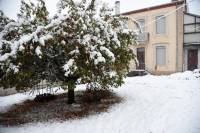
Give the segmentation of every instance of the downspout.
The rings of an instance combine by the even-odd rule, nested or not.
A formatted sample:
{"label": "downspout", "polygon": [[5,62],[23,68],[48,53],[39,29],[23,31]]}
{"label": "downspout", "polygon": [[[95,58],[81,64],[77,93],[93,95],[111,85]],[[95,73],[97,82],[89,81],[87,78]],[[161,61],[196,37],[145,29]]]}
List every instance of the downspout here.
{"label": "downspout", "polygon": [[185,46],[184,40],[185,36],[185,28],[184,23],[185,25],[184,20],[185,14],[183,11],[183,27],[182,25],[183,31],[183,53],[182,58],[183,62],[182,67],[182,71],[183,71],[187,70],[186,66],[187,68],[186,63],[186,58],[185,53],[186,55]]}
{"label": "downspout", "polygon": [[[180,53],[179,48],[179,19],[178,18],[179,14],[179,10],[177,10],[176,13],[176,71],[183,71],[183,64],[184,60],[183,59],[184,59],[182,54],[182,61],[181,60],[182,64],[181,66],[182,66],[181,70],[179,70],[179,51]],[[177,6],[180,4],[176,3],[176,9],[180,7]],[[184,5],[185,3],[186,4],[186,0],[184,0]],[[186,9],[186,5],[184,7],[184,9]],[[182,11],[182,8],[179,9]],[[180,14],[184,16],[181,17],[183,17],[185,16],[182,14]],[[183,19],[184,22],[184,17]],[[182,32],[184,33],[184,31]],[[183,35],[184,38],[184,34]],[[184,48],[183,49],[184,51]]]}
{"label": "downspout", "polygon": [[185,11],[187,14],[188,10],[187,0],[184,0],[185,8],[184,7],[183,18],[183,27],[182,25],[183,31],[183,53],[182,58],[183,62],[182,67],[182,71],[186,71],[188,66],[188,62],[187,64],[188,60],[187,62],[188,58],[187,60],[187,54],[188,54],[185,49],[185,41],[184,43],[185,35],[185,21],[184,23],[185,17]]}
{"label": "downspout", "polygon": [[[178,71],[178,51],[179,53],[178,48],[178,9],[176,12],[176,71]],[[176,10],[178,8],[178,4],[176,2]]]}

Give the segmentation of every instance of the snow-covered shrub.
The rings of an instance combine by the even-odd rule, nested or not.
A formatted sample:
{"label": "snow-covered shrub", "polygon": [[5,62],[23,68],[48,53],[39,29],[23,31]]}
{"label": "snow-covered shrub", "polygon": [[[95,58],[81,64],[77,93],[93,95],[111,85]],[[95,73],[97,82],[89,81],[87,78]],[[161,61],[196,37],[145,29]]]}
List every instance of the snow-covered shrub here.
{"label": "snow-covered shrub", "polygon": [[9,22],[0,33],[0,56],[1,69],[3,72],[1,79],[1,84],[4,88],[11,87],[15,87],[20,90],[25,90],[32,87],[41,82],[43,77],[39,76],[44,72],[45,68],[43,65],[44,60],[41,60],[40,56],[38,56],[40,45],[39,41],[43,36],[44,33],[46,36],[46,32],[43,27],[50,21],[46,19],[48,14],[43,0],[38,0],[38,5],[34,5],[33,3],[26,3],[22,1],[20,12],[18,15],[18,20]]}
{"label": "snow-covered shrub", "polygon": [[53,18],[49,18],[45,5],[44,0],[38,0],[38,4],[28,3],[22,2],[20,13],[18,16],[19,20],[13,24],[8,23],[5,27],[9,27],[9,29],[13,30],[13,26],[16,33],[13,37],[9,30],[4,30],[1,34],[0,43],[5,43],[6,49],[0,49],[0,62],[3,66],[1,69],[4,73],[0,81],[3,87],[14,86],[21,90],[33,87],[44,80],[53,84],[61,85],[66,89],[68,89],[69,103],[74,103],[74,89],[77,84],[86,83],[88,89],[108,89],[113,86],[116,87],[120,86],[123,82],[124,77],[128,71],[130,60],[134,58],[133,52],[131,51],[130,46],[135,44],[136,36],[134,32],[125,30],[123,28],[123,22],[128,18],[124,17],[111,15],[111,10],[104,5],[98,7],[95,0],[88,1],[84,0],[80,2],[75,2],[72,0],[60,0],[58,7],[58,13]]}
{"label": "snow-covered shrub", "polygon": [[196,78],[200,78],[200,69],[195,69],[193,72]]}

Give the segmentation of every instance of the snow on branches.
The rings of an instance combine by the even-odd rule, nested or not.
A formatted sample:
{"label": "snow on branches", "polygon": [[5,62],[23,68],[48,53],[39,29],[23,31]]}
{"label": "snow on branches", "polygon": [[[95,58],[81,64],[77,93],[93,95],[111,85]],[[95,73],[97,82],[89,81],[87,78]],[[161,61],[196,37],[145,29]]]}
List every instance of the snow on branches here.
{"label": "snow on branches", "polygon": [[[58,4],[58,13],[52,18],[48,17],[48,12],[46,9],[44,0],[38,0],[38,4],[28,3],[23,2],[18,17],[19,17],[18,21],[5,23],[5,28],[0,33],[0,63],[4,65],[8,68],[13,67],[14,76],[19,77],[25,76],[27,81],[30,78],[31,85],[36,84],[40,81],[49,79],[51,83],[62,82],[63,84],[72,86],[76,84],[78,80],[82,83],[92,84],[90,86],[98,85],[98,87],[105,89],[111,86],[120,86],[123,82],[123,78],[128,70],[129,62],[134,57],[129,45],[135,44],[136,36],[133,31],[125,31],[123,28],[123,21],[128,18],[120,16],[113,16],[110,9],[103,3],[101,6],[97,5],[95,0],[88,1],[84,0],[80,2],[75,2],[72,0],[61,0]],[[5,68],[1,70],[6,74]],[[33,82],[37,76],[37,82]],[[27,61],[27,57],[32,59],[28,60]]]}

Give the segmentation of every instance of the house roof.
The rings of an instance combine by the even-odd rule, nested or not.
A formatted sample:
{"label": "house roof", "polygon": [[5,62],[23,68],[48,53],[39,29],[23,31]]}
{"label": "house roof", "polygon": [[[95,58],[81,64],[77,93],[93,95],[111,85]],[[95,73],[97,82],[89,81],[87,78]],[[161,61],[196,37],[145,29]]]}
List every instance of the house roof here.
{"label": "house roof", "polygon": [[184,3],[184,1],[179,1],[175,2],[172,2],[164,4],[154,6],[140,9],[127,12],[121,14],[124,15],[129,15],[142,12],[153,10],[164,8],[174,6],[179,5]]}

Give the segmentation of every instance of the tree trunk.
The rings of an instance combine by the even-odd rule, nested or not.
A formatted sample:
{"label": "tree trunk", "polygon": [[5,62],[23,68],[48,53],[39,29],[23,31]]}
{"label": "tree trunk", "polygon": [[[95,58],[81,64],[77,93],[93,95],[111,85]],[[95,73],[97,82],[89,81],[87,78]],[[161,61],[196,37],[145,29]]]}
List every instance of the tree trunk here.
{"label": "tree trunk", "polygon": [[74,89],[68,89],[68,104],[72,104],[75,103],[75,98]]}

